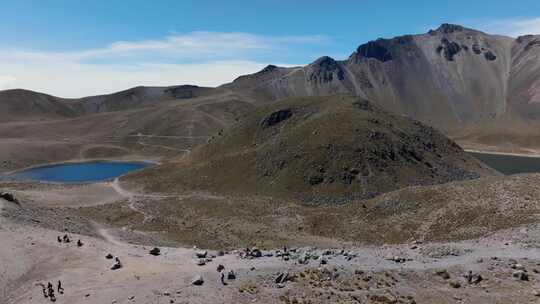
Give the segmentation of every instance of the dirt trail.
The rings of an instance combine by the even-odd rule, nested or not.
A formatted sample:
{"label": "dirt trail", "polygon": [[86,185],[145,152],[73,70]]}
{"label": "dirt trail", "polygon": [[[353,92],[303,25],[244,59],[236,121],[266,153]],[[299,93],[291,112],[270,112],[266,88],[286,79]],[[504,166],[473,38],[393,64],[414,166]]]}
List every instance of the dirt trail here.
{"label": "dirt trail", "polygon": [[[56,243],[57,232],[43,229],[26,227],[11,223],[6,230],[0,229],[0,239],[4,241],[0,251],[0,259],[9,263],[18,262],[17,266],[4,269],[10,282],[15,282],[4,296],[4,303],[47,303],[36,284],[62,280],[66,292],[58,297],[57,303],[169,303],[171,299],[176,303],[250,303],[276,303],[279,294],[287,292],[304,293],[302,285],[290,282],[282,289],[276,287],[273,281],[276,274],[285,271],[292,273],[319,266],[317,260],[302,265],[293,260],[287,261],[277,257],[264,257],[253,259],[242,259],[233,253],[215,258],[203,266],[196,266],[195,249],[162,247],[160,256],[155,257],[148,254],[149,247],[127,244],[110,234],[110,230],[99,228],[102,240],[72,234],[72,239],[82,238],[85,246],[78,248],[73,242],[69,244]],[[535,298],[531,290],[540,287],[533,271],[529,282],[520,283],[511,277],[511,269],[506,264],[507,259],[512,258],[529,267],[540,261],[540,252],[537,248],[525,246],[515,238],[529,235],[532,240],[540,233],[540,229],[535,228],[526,234],[514,231],[493,236],[489,238],[456,243],[440,243],[420,244],[414,250],[410,244],[376,247],[357,247],[346,249],[356,257],[350,260],[341,255],[331,255],[326,257],[329,268],[343,272],[360,269],[375,278],[379,272],[384,278],[389,273],[407,273],[407,279],[392,288],[402,293],[420,297],[426,288],[438,288],[440,300],[431,303],[455,303],[454,296],[489,296],[491,293],[480,293],[467,286],[457,289],[452,289],[434,274],[436,270],[447,269],[457,279],[469,270],[483,274],[491,292],[497,296],[496,283],[505,282],[514,288],[518,295],[515,302],[523,303],[528,296]],[[224,265],[227,270],[234,269],[238,278],[224,286],[219,282],[219,273],[215,270],[218,264]],[[119,270],[110,270],[111,261],[104,258],[109,253],[119,257],[124,266]],[[195,275],[201,275],[205,281],[204,286],[193,286],[189,283]],[[252,294],[239,292],[242,286],[257,285],[257,293]],[[406,258],[407,262],[399,263],[389,260],[388,256]],[[57,256],[44,264],[41,257]],[[424,281],[417,278],[433,277],[432,281]],[[379,288],[367,292],[379,292],[387,289]],[[473,303],[492,303],[492,301],[477,301]],[[326,249],[318,249],[316,254],[321,254]],[[492,279],[491,272],[496,272],[496,279]],[[490,262],[492,257],[497,257],[496,263]],[[313,249],[299,248],[300,252]],[[424,284],[436,284],[431,287]]]}

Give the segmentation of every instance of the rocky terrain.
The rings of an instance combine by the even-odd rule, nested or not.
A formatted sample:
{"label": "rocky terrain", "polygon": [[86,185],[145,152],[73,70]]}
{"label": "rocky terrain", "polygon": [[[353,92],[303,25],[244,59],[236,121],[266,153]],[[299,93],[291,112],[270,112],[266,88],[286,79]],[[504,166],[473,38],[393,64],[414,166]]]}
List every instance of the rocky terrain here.
{"label": "rocky terrain", "polygon": [[346,61],[324,56],[304,67],[285,68],[272,65],[215,89],[187,85],[168,87],[137,87],[113,94],[75,99],[65,99],[25,90],[0,91],[0,174],[43,163],[98,159],[155,160],[158,165],[111,181],[89,184],[52,184],[32,182],[0,181],[0,303],[296,303],[533,303],[539,301],[540,174],[503,176],[470,156],[459,145],[478,150],[536,154],[540,151],[538,125],[539,36],[524,36],[516,39],[492,35],[455,25],[445,24],[429,33],[376,40],[361,45]]}
{"label": "rocky terrain", "polygon": [[518,117],[526,119],[537,119],[536,113],[538,73],[540,66],[537,59],[540,54],[539,36],[525,36],[515,39],[508,37],[492,35],[457,25],[443,24],[439,28],[424,34],[402,36],[389,39],[380,39],[360,45],[346,60],[338,60],[325,56],[304,67],[286,69],[270,66],[256,74],[242,77],[225,87],[235,90],[246,90],[246,83],[251,83],[251,92],[256,96],[261,95],[273,99],[295,96],[322,96],[342,94],[359,96],[377,103],[382,107],[395,113],[404,114],[441,128],[454,127],[464,123],[476,123],[509,117]]}
{"label": "rocky terrain", "polygon": [[[138,87],[111,94],[74,99],[66,99],[24,90],[0,91],[0,130],[6,130],[0,139],[22,138],[17,134],[11,134],[13,123],[17,126],[31,124],[37,137],[41,135],[42,127],[49,119],[73,128],[73,122],[101,120],[105,122],[113,117],[123,120],[143,117],[145,128],[137,127],[134,131],[129,121],[114,127],[119,132],[166,136],[177,135],[184,130],[190,130],[203,136],[210,136],[234,122],[235,118],[252,110],[253,105],[266,103],[286,97],[343,95],[357,96],[371,101],[384,109],[396,114],[406,115],[442,131],[464,147],[482,150],[534,154],[540,151],[538,128],[538,87],[540,38],[532,35],[513,38],[489,34],[457,25],[445,24],[424,34],[402,36],[389,39],[380,39],[362,44],[345,60],[338,60],[325,56],[306,66],[287,68],[270,65],[258,73],[242,76],[231,83],[214,88],[185,85],[166,87]],[[17,159],[18,152],[2,159],[16,162],[12,167],[28,166],[28,161]],[[162,148],[153,154],[167,154],[163,146],[175,148],[175,143],[161,141]],[[74,156],[64,151],[61,158],[68,159]],[[160,116],[145,117],[148,112],[157,112]],[[62,149],[82,149],[62,144]],[[51,143],[58,151],[59,142]],[[107,142],[102,137],[98,143]],[[142,115],[132,114],[134,110]]]}
{"label": "rocky terrain", "polygon": [[[226,249],[206,250],[204,244],[213,237],[201,235],[190,242],[199,248],[171,247],[157,241],[155,232],[137,230],[129,221],[116,228],[91,221],[78,219],[79,209],[71,204],[79,198],[70,194],[84,189],[85,185],[55,186],[53,194],[65,189],[63,202],[44,207],[39,204],[56,201],[43,186],[24,184],[2,184],[17,200],[1,199],[0,237],[3,241],[0,251],[0,297],[4,303],[50,303],[52,298],[43,296],[43,286],[52,281],[55,303],[365,303],[531,303],[537,301],[540,291],[538,281],[540,260],[538,238],[540,231],[537,223],[528,224],[520,219],[513,222],[516,227],[482,234],[482,238],[473,238],[466,241],[430,241],[430,237],[415,235],[397,245],[384,244],[374,245],[345,242],[338,239],[311,241],[315,245],[255,246],[255,242],[248,246]],[[498,199],[497,205],[504,209],[504,203],[520,207],[518,212],[533,218],[538,216],[536,190],[528,192],[529,197],[521,203],[514,201],[518,192],[505,195],[505,191],[528,191],[538,184],[538,175],[524,175],[509,179],[477,181],[494,185],[481,193],[486,200]],[[469,193],[467,182],[452,188],[441,189],[441,193]],[[108,185],[104,184],[93,190],[96,198],[109,197],[100,195]],[[449,207],[445,214],[429,218],[445,218],[460,207]],[[43,191],[40,200],[31,195],[40,187]],[[473,210],[474,199],[463,197]],[[434,227],[423,226],[424,232],[435,231]],[[62,283],[61,293],[57,291],[57,281]],[[195,225],[192,230],[203,230],[203,226]],[[141,194],[138,200],[152,199]],[[392,227],[400,224],[396,222],[385,224]],[[432,201],[440,201],[443,197],[437,196]],[[154,204],[161,198],[153,196]],[[59,225],[46,227],[50,222]],[[500,211],[512,212],[513,208]],[[71,240],[67,243],[63,235]]]}
{"label": "rocky terrain", "polygon": [[495,173],[470,156],[436,130],[421,123],[410,119],[389,114],[368,101],[360,98],[336,97],[287,99],[258,109],[241,118],[228,129],[211,138],[208,144],[200,146],[187,156],[176,162],[169,161],[161,166],[131,175],[130,179],[145,185],[145,191],[183,191],[196,190],[247,195],[264,195],[274,197],[288,197],[317,203],[330,202],[346,202],[360,198],[370,198],[382,193],[413,185],[425,185],[477,178]]}

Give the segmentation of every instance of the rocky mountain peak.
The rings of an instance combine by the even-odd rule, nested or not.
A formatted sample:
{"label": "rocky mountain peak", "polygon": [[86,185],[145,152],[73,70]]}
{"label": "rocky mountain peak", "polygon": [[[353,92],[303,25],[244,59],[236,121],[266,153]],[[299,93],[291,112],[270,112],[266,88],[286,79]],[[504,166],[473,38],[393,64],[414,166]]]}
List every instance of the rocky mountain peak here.
{"label": "rocky mountain peak", "polygon": [[443,23],[437,29],[433,30],[433,29],[428,31],[428,34],[433,36],[442,35],[447,35],[463,33],[469,34],[481,34],[482,32],[459,25],[455,24]]}
{"label": "rocky mountain peak", "polygon": [[344,79],[344,72],[342,68],[338,62],[332,58],[328,56],[323,56],[318,59],[310,65],[310,71],[308,79],[315,82],[324,83],[330,82],[335,79],[342,80]]}
{"label": "rocky mountain peak", "polygon": [[257,73],[262,73],[260,74],[271,72],[277,69],[278,67],[275,65],[269,64],[271,65],[268,65],[260,71]]}
{"label": "rocky mountain peak", "polygon": [[388,48],[388,40],[384,39],[378,39],[359,46],[356,51],[356,56],[363,58],[372,58],[382,62],[391,61],[393,58],[391,53]]}

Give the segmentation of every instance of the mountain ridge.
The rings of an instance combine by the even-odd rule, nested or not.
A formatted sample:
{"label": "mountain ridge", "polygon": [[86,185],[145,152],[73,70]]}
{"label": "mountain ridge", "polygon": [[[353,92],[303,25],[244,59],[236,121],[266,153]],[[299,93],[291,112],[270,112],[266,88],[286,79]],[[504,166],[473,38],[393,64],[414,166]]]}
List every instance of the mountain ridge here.
{"label": "mountain ridge", "polygon": [[[381,38],[360,44],[348,58],[339,61],[324,55],[306,66],[284,67],[269,65],[255,73],[240,76],[231,82],[214,88],[185,85],[168,87],[137,87],[115,93],[69,100],[83,103],[76,106],[78,115],[90,113],[123,110],[154,105],[167,100],[195,100],[200,96],[217,99],[226,96],[254,104],[263,103],[289,97],[343,95],[353,95],[367,99],[390,111],[416,119],[445,131],[467,128],[488,128],[497,122],[509,130],[517,127],[508,121],[533,122],[540,122],[540,36],[528,35],[515,38],[489,34],[455,24],[443,24],[438,28],[422,34],[397,36],[393,38]],[[0,90],[0,107],[4,99]],[[180,93],[170,93],[178,89]],[[67,99],[59,99],[64,103]]]}

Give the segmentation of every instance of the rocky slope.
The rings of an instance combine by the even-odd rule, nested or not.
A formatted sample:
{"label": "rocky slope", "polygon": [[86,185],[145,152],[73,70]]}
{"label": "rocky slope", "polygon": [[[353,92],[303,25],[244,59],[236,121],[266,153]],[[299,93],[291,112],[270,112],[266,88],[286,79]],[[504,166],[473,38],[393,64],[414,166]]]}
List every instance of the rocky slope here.
{"label": "rocky slope", "polygon": [[279,99],[292,96],[314,96],[343,94],[360,96],[370,100],[395,113],[404,114],[441,128],[451,128],[466,123],[480,124],[497,119],[512,117],[527,119],[538,119],[538,102],[540,98],[540,36],[526,36],[515,39],[508,37],[492,35],[457,25],[444,24],[438,28],[421,35],[409,35],[388,39],[379,39],[362,45],[346,60],[338,61],[328,57],[322,57],[305,67],[285,68],[270,66],[258,73],[240,78],[224,87],[234,90],[246,91],[246,83],[251,83],[250,94],[259,98]]}
{"label": "rocky slope", "polygon": [[457,180],[471,179],[490,174],[489,170],[436,130],[421,123],[407,118],[391,115],[363,99],[347,97],[291,98],[260,108],[244,117],[230,128],[221,132],[208,143],[193,151],[187,159],[182,159],[180,163],[168,163],[155,169],[145,170],[131,178],[140,178],[151,190],[164,191],[201,189],[228,193],[257,194],[272,196],[293,197],[315,202],[339,202],[354,198],[366,198],[407,186],[434,184]]}
{"label": "rocky slope", "polygon": [[188,85],[169,87],[138,87],[111,94],[68,100],[22,90],[0,91],[0,106],[4,115],[27,114],[45,112],[64,116],[131,109],[170,100],[185,100],[206,96],[217,98],[231,93],[248,102],[256,103],[296,96],[354,95],[373,101],[385,109],[400,114],[405,114],[439,128],[450,129],[468,124],[483,126],[496,121],[514,127],[514,120],[538,120],[540,111],[540,36],[523,36],[516,39],[497,35],[492,35],[457,25],[443,24],[437,29],[424,34],[402,36],[389,39],[379,39],[362,44],[345,60],[338,60],[325,56],[306,66],[287,68],[270,65],[257,73],[240,77],[231,83],[217,88],[206,88]]}

